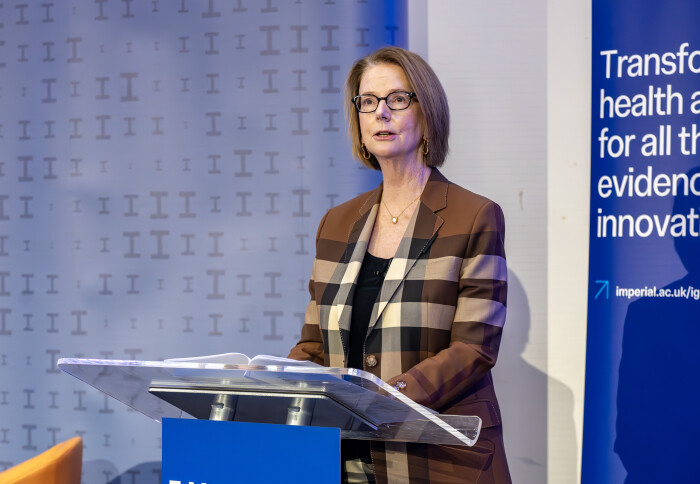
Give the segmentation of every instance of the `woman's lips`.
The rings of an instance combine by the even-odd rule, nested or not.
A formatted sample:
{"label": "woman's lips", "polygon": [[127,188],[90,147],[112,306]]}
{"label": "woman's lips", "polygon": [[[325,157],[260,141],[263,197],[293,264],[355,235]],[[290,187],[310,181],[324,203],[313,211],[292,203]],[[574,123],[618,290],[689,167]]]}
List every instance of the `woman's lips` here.
{"label": "woman's lips", "polygon": [[394,133],[386,131],[381,131],[376,133],[375,133],[373,137],[378,140],[390,140],[394,139],[396,135]]}

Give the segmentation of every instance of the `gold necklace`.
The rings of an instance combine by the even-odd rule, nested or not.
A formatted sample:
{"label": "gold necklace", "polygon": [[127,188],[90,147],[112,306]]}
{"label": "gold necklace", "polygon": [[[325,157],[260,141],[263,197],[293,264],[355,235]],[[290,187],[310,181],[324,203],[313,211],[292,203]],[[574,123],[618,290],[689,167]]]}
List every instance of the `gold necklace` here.
{"label": "gold necklace", "polygon": [[387,211],[391,217],[391,220],[393,224],[397,224],[400,216],[414,203],[419,199],[422,193],[421,193],[402,210],[399,214],[395,215],[392,214],[382,197],[382,203]]}

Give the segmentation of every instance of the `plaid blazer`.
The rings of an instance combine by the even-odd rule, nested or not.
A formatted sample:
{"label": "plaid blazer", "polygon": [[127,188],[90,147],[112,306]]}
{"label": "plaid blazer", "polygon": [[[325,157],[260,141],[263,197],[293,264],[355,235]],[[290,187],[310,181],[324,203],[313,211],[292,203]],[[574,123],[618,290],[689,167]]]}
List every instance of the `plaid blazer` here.
{"label": "plaid blazer", "polygon": [[[481,416],[483,423],[482,436],[473,448],[372,441],[372,460],[377,481],[389,483],[510,482],[502,441],[500,413],[490,372],[496,360],[506,313],[507,272],[504,248],[504,217],[498,204],[447,181],[437,169],[433,169],[411,220],[392,260],[371,315],[363,353],[364,369],[393,385],[399,384],[400,390],[416,402],[443,413]],[[311,295],[300,340],[290,353],[290,358],[311,360],[327,366],[345,367],[355,285],[379,208],[382,190],[381,186],[328,211],[320,223],[316,239],[316,252],[309,289]]]}

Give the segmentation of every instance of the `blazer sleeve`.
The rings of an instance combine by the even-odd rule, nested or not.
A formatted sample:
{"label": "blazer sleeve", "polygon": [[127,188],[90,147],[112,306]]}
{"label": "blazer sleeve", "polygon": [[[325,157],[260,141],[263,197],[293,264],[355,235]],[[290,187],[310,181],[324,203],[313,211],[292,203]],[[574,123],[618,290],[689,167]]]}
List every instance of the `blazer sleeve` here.
{"label": "blazer sleeve", "polygon": [[501,207],[489,200],[478,211],[475,217],[460,269],[456,307],[451,329],[449,346],[431,357],[424,359],[406,372],[387,381],[392,386],[400,381],[404,382],[402,392],[418,403],[433,409],[444,407],[462,395],[482,379],[495,364],[506,314],[507,274],[504,246],[505,224]]}
{"label": "blazer sleeve", "polygon": [[[287,358],[298,360],[307,360],[323,365],[325,360],[324,355],[324,345],[322,337],[318,307],[315,296],[315,275],[316,259],[314,259],[314,265],[312,269],[312,274],[309,283],[310,300],[305,312],[305,319],[302,327],[300,339],[290,352]],[[316,237],[316,245],[318,245],[320,235],[328,214],[326,212],[319,225]]]}

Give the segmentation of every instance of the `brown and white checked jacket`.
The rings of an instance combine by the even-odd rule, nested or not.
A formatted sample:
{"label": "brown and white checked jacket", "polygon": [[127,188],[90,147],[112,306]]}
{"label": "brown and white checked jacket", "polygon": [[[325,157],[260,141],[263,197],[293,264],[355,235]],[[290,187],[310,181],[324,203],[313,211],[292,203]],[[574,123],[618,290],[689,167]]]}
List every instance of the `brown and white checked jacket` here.
{"label": "brown and white checked jacket", "polygon": [[[483,419],[482,434],[476,445],[470,448],[406,443],[372,442],[372,458],[377,481],[389,483],[510,483],[510,478],[503,448],[500,413],[490,371],[496,360],[506,313],[507,273],[504,245],[504,217],[498,204],[447,181],[437,169],[433,169],[416,209],[391,263],[372,312],[364,347],[364,369],[392,385],[403,382],[401,391],[418,403],[446,414],[478,415]],[[378,211],[382,189],[382,185],[328,211],[320,223],[316,240],[316,254],[309,286],[311,296],[300,340],[290,353],[290,358],[309,360],[328,366],[342,367],[346,364],[354,289]]]}

